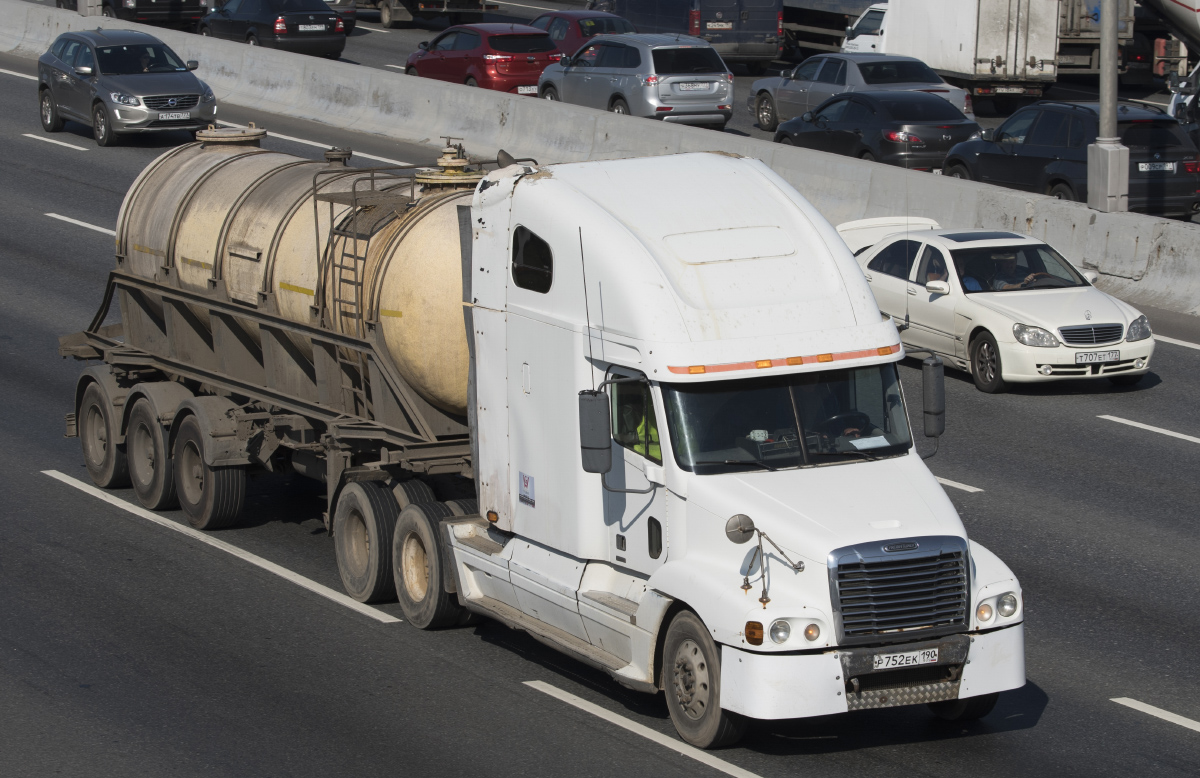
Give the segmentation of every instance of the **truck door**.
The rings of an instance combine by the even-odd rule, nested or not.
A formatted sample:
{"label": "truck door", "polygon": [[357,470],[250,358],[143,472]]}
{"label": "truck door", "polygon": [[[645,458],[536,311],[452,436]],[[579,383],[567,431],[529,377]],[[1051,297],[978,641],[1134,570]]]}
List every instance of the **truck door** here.
{"label": "truck door", "polygon": [[[608,378],[638,378],[638,381],[610,384],[614,468],[607,476],[607,483],[614,488],[641,490],[651,486],[650,477],[662,484],[663,448],[661,438],[666,428],[660,425],[665,417],[655,392],[641,372],[623,368],[613,368]],[[604,517],[610,539],[607,560],[615,565],[648,575],[665,561],[668,525],[666,487],[659,486],[644,494],[604,491]]]}
{"label": "truck door", "polygon": [[737,52],[740,57],[757,57],[763,62],[774,58],[779,53],[779,44],[778,27],[782,4],[781,0],[740,0],[738,43]]}
{"label": "truck door", "polygon": [[991,0],[978,3],[978,24],[976,34],[976,74],[1015,79],[1053,80],[1058,49],[1058,35],[1060,20],[1058,0]]}
{"label": "truck door", "polygon": [[882,9],[871,8],[862,14],[851,28],[845,39],[841,51],[846,52],[856,52],[875,53],[882,52],[881,43],[886,10]]}

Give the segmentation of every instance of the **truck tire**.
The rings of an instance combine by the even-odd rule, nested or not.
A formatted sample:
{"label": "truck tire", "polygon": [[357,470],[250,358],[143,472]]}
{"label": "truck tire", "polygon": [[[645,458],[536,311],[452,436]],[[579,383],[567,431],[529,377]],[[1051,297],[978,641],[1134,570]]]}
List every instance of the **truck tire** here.
{"label": "truck tire", "polygon": [[130,413],[126,437],[126,446],[132,487],[139,502],[149,510],[173,509],[179,505],[167,437],[150,401],[144,398],[137,400]]}
{"label": "truck tire", "polygon": [[448,507],[441,503],[413,503],[400,512],[394,533],[392,554],[396,594],[406,618],[419,629],[432,629],[459,624],[463,611],[453,594],[446,592],[443,583],[445,571],[444,565],[453,563],[440,535],[440,520],[453,515]]}
{"label": "truck tire", "polygon": [[971,372],[975,385],[979,390],[989,394],[1002,393],[1006,387],[1002,374],[1002,365],[1001,358],[996,341],[991,334],[985,331],[980,333],[972,342],[970,350],[971,358]]}
{"label": "truck tire", "polygon": [[989,714],[995,706],[999,697],[999,691],[990,694],[962,699],[930,703],[928,707],[937,717],[947,721],[970,721],[982,718]]}
{"label": "truck tire", "polygon": [[388,601],[393,597],[392,539],[399,511],[392,493],[381,483],[374,481],[349,483],[342,490],[338,498],[333,521],[333,531],[338,569],[345,590],[352,598],[365,603]]}
{"label": "truck tire", "polygon": [[379,3],[380,17],[381,26],[387,29],[395,28],[399,26],[397,21],[394,19],[391,4],[391,0],[385,0]]}
{"label": "truck tire", "polygon": [[206,530],[222,529],[234,525],[239,517],[245,500],[246,475],[244,466],[212,466],[206,463],[204,457],[205,435],[196,416],[188,415],[180,424],[173,448],[173,467],[179,504],[190,524],[197,529]]}
{"label": "truck tire", "polygon": [[471,516],[479,514],[478,503],[477,499],[466,498],[445,501],[445,504],[454,516]]}
{"label": "truck tire", "polygon": [[701,619],[691,610],[681,610],[672,620],[667,630],[664,647],[662,675],[668,712],[682,740],[700,748],[708,749],[725,747],[736,743],[745,731],[746,721],[742,716],[721,709],[721,674],[719,650]]}
{"label": "truck tire", "polygon": [[97,487],[108,489],[125,488],[130,482],[127,457],[124,448],[114,442],[119,435],[118,423],[110,402],[103,389],[98,383],[90,383],[84,393],[78,415],[78,431],[88,473]]}
{"label": "truck tire", "polygon": [[423,481],[413,479],[392,484],[392,493],[398,505],[398,511],[402,511],[411,504],[418,503],[432,503],[438,501],[432,488]]}

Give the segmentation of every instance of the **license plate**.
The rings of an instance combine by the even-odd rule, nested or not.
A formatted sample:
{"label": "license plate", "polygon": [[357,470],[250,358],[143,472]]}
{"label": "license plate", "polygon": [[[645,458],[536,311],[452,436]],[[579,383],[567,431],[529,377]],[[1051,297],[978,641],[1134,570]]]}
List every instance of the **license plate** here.
{"label": "license plate", "polygon": [[1139,163],[1138,168],[1140,172],[1152,172],[1156,171],[1175,172],[1175,163],[1171,162],[1155,162],[1153,163]]}
{"label": "license plate", "polygon": [[323,24],[298,24],[298,30],[302,32],[317,32],[326,30],[326,26]]}
{"label": "license plate", "polygon": [[1021,87],[997,87],[994,93],[1005,94],[1023,94],[1026,90]]}
{"label": "license plate", "polygon": [[160,113],[158,119],[161,120],[186,120],[191,118],[190,112],[168,112],[166,113]]}
{"label": "license plate", "polygon": [[531,86],[517,86],[517,94],[537,94],[538,88],[535,84]]}
{"label": "license plate", "polygon": [[1075,358],[1076,364],[1088,364],[1097,363],[1116,362],[1120,360],[1120,351],[1103,351],[1101,352],[1086,352],[1076,353]]}
{"label": "license plate", "polygon": [[938,648],[932,648],[915,651],[890,654],[878,654],[873,657],[873,670],[880,670],[930,664],[936,664],[938,660]]}
{"label": "license plate", "polygon": [[930,171],[934,175],[942,175],[943,173],[942,169],[940,168],[934,168]]}
{"label": "license plate", "polygon": [[707,91],[709,87],[708,83],[694,82],[685,82],[677,85],[680,91]]}
{"label": "license plate", "polygon": [[707,22],[707,29],[714,30],[733,30],[733,22]]}

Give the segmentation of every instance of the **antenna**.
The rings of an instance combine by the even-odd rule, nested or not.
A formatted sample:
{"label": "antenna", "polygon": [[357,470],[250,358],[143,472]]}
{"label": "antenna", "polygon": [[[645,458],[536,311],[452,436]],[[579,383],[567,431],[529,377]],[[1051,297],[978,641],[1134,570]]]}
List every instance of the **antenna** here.
{"label": "antenna", "polygon": [[590,331],[590,313],[588,305],[588,297],[586,275],[586,265],[582,235],[582,229],[580,226],[579,234],[581,253],[581,266],[583,274],[583,285],[585,309],[585,335],[588,341],[589,359],[589,372],[592,378],[593,390],[595,390],[594,371],[594,356],[592,342],[592,335]]}

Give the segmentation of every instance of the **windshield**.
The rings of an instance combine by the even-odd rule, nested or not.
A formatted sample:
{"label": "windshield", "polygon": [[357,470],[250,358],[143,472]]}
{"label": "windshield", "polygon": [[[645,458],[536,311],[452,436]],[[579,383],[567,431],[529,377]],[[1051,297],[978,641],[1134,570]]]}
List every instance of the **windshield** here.
{"label": "windshield", "polygon": [[727,68],[715,50],[708,47],[693,47],[691,48],[660,48],[652,51],[655,73],[659,75],[680,75],[696,73],[725,72]]}
{"label": "windshield", "polygon": [[1080,287],[1088,284],[1068,261],[1047,245],[1042,245],[955,249],[951,252],[964,293],[1008,291],[1024,289]]}
{"label": "windshield", "polygon": [[873,459],[903,453],[911,447],[912,441],[894,362],[882,365],[766,378],[683,384],[662,384],[662,392],[676,463],[683,469],[702,475],[760,469],[774,469]]}
{"label": "windshield", "polygon": [[125,75],[139,73],[157,73],[187,71],[184,62],[170,49],[162,43],[97,47],[100,72],[104,75]]}
{"label": "windshield", "polygon": [[864,81],[869,84],[925,83],[938,84],[944,83],[940,77],[923,62],[900,60],[901,61],[863,62],[857,64]]}
{"label": "windshield", "polygon": [[584,38],[589,38],[599,34],[620,34],[636,32],[632,24],[623,18],[615,17],[599,17],[579,20],[579,25]]}

